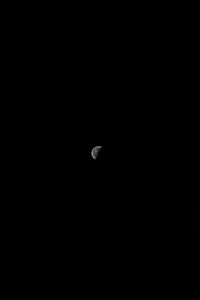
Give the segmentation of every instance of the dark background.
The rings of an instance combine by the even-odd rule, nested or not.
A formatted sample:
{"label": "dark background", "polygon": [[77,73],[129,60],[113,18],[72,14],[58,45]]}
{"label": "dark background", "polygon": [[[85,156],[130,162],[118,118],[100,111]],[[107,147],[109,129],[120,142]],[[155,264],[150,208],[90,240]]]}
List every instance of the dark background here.
{"label": "dark background", "polygon": [[[113,270],[119,275],[119,260],[125,266],[130,266],[129,259],[133,259],[135,266],[139,265],[139,280],[143,278],[146,261],[154,261],[153,256],[163,261],[163,249],[174,254],[174,244],[170,250],[165,232],[175,233],[173,215],[178,223],[178,228],[182,230],[182,201],[177,214],[176,203],[180,196],[172,190],[179,179],[175,164],[170,158],[174,152],[174,144],[169,143],[174,111],[174,102],[179,97],[172,89],[177,84],[176,67],[176,58],[172,60],[175,50],[173,35],[176,41],[180,35],[172,25],[173,36],[169,31],[171,20],[168,15],[164,18],[165,9],[156,13],[157,7],[152,8],[156,15],[151,14],[148,7],[143,6],[140,12],[135,9],[130,10],[130,18],[121,18],[113,6],[109,14],[107,7],[102,9],[109,15],[100,14],[97,18],[97,10],[91,13],[88,6],[89,18],[77,6],[74,13],[67,9],[49,12],[50,2],[44,9],[36,7],[36,14],[33,6],[29,10],[17,4],[18,15],[15,8],[10,6],[1,31],[6,33],[1,49],[4,75],[1,84],[5,91],[1,110],[3,150],[2,165],[5,165],[2,186],[5,191],[1,201],[2,231],[6,240],[3,247],[9,257],[6,261],[16,270],[18,279],[20,271],[26,274],[31,272],[42,284],[56,276],[59,283],[68,282],[67,275],[73,280],[77,275],[91,283],[86,274],[90,273],[96,282],[96,270],[103,278]],[[90,153],[95,144],[104,146],[97,160],[92,159]],[[23,272],[23,262],[27,271]],[[20,265],[15,267],[14,260]]]}
{"label": "dark background", "polygon": [[200,211],[199,207],[193,207],[192,210],[192,231],[195,232],[199,232],[200,230]]}
{"label": "dark background", "polygon": [[[101,22],[94,25],[89,22],[83,26],[60,17],[58,22],[43,22],[43,15],[37,19],[37,27],[34,21],[27,25],[29,17],[24,21],[19,22],[19,27],[11,25],[9,39],[5,45],[6,63],[5,81],[9,83],[7,89],[7,106],[4,128],[10,132],[5,145],[7,152],[7,175],[11,182],[15,183],[9,191],[17,195],[20,200],[12,203],[13,214],[17,210],[30,225],[47,230],[46,224],[60,236],[69,227],[75,232],[87,232],[88,236],[101,234],[105,236],[118,236],[120,229],[124,237],[131,230],[141,228],[150,229],[169,226],[169,222],[166,217],[169,204],[168,192],[166,187],[170,181],[170,171],[167,167],[172,149],[168,143],[168,131],[171,120],[167,113],[171,95],[169,89],[171,83],[170,54],[171,49],[167,42],[166,27],[152,21],[152,28],[148,22],[144,23],[140,17],[134,19],[133,24],[127,23],[124,30],[119,26],[113,28],[113,23],[103,26]],[[94,145],[103,145],[102,153],[96,161],[92,160],[90,153]]]}

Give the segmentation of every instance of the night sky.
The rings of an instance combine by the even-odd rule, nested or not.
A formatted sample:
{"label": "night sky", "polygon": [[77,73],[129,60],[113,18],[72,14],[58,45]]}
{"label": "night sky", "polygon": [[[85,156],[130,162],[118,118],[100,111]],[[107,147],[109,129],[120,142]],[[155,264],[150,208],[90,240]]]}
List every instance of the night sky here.
{"label": "night sky", "polygon": [[200,230],[200,209],[197,207],[193,207],[192,210],[192,231],[195,232],[199,232]]}

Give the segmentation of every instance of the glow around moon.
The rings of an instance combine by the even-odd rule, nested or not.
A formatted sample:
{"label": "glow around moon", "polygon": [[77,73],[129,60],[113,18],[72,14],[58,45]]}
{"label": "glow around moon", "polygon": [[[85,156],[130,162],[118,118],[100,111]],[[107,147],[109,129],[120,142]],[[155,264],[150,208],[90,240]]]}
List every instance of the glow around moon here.
{"label": "glow around moon", "polygon": [[97,157],[98,157],[100,152],[102,148],[102,146],[96,146],[92,149],[91,154],[93,159],[97,159]]}

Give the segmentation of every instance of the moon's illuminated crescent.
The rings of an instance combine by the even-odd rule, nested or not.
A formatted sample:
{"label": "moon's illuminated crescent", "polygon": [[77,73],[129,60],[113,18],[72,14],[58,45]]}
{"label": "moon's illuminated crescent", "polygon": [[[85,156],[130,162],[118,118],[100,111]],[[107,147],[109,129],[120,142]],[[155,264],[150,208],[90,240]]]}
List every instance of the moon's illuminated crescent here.
{"label": "moon's illuminated crescent", "polygon": [[93,159],[96,159],[97,158],[102,147],[103,146],[96,146],[92,149],[91,154]]}

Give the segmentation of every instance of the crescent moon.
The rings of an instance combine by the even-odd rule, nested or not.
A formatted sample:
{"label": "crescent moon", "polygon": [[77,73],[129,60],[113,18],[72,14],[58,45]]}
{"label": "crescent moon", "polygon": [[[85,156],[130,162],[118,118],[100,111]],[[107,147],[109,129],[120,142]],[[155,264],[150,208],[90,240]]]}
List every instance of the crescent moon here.
{"label": "crescent moon", "polygon": [[102,147],[103,146],[96,146],[92,149],[91,154],[93,159],[96,159],[97,158]]}

